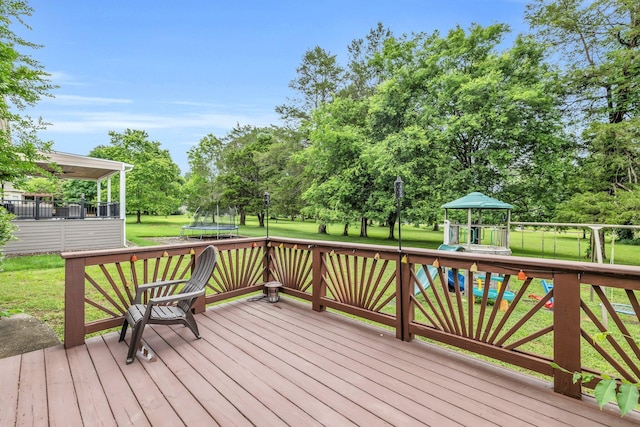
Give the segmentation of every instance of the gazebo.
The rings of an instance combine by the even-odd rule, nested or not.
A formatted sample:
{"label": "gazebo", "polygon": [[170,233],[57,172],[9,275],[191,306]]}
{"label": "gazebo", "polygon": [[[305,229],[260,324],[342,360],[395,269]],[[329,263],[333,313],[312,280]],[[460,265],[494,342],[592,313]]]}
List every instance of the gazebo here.
{"label": "gazebo", "polygon": [[[509,244],[510,215],[513,205],[495,199],[478,192],[473,192],[465,196],[442,205],[445,210],[444,233],[444,245],[461,246],[468,252],[505,255],[511,255]],[[461,222],[453,223],[449,220],[449,210],[467,210],[466,224]],[[483,210],[506,211],[496,222],[496,215],[491,215],[493,220],[488,223],[483,221]]]}

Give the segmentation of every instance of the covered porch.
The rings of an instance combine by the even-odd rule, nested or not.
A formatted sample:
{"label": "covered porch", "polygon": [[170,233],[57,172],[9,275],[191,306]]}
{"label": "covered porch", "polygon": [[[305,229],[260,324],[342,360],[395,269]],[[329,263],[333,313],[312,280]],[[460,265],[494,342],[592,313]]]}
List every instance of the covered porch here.
{"label": "covered porch", "polygon": [[[90,201],[82,198],[75,200],[57,200],[50,196],[37,195],[27,200],[20,190],[5,195],[0,204],[10,213],[15,215],[14,224],[19,228],[13,235],[17,238],[8,242],[2,251],[7,254],[21,254],[55,252],[78,250],[122,248],[126,245],[126,173],[134,167],[126,163],[65,153],[52,152],[43,154],[45,159],[35,163],[44,171],[49,172],[62,179],[74,179],[96,181],[97,199]],[[112,178],[117,175],[119,179],[119,196],[116,202],[112,200]]]}

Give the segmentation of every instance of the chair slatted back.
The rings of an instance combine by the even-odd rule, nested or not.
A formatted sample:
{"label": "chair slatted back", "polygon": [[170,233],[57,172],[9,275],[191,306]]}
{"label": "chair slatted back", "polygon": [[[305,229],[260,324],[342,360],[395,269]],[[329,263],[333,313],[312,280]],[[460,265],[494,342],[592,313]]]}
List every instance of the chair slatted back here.
{"label": "chair slatted back", "polygon": [[[209,246],[196,258],[196,265],[189,280],[187,282],[181,291],[181,293],[195,292],[204,289],[214,270],[217,260],[217,253],[214,246]],[[176,305],[185,311],[189,310],[195,301],[196,297],[192,299],[181,301]]]}

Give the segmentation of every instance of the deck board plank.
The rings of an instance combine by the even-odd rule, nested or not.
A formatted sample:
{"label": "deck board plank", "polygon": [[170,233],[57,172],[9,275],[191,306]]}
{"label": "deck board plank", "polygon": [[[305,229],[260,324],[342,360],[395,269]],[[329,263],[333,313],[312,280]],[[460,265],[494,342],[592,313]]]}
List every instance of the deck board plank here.
{"label": "deck board plank", "polygon": [[66,351],[60,346],[0,360],[0,425],[173,425],[272,426],[297,425],[383,426],[394,425],[446,425],[623,426],[640,424],[640,413],[634,412],[622,418],[616,408],[607,407],[601,412],[592,398],[576,400],[554,393],[549,383],[420,341],[404,342],[397,340],[391,331],[365,324],[332,312],[314,312],[304,303],[284,298],[277,305],[243,299],[210,307],[205,314],[196,316],[202,337],[198,341],[186,327],[151,325],[142,337],[156,353],[152,360],[137,360],[131,365],[125,365],[127,342],[118,342],[118,333],[111,333],[88,339],[86,344]]}
{"label": "deck board plank", "polygon": [[16,421],[16,425],[48,425],[48,406],[45,368],[44,357],[44,350],[37,350],[21,355],[20,378],[20,385],[19,389]]}
{"label": "deck board plank", "polygon": [[60,346],[47,348],[44,350],[48,404],[49,425],[65,427],[73,425],[82,425],[82,419],[79,408],[78,401],[66,351]]}
{"label": "deck board plank", "polygon": [[[336,348],[341,357],[347,357],[365,364],[376,372],[385,372],[390,377],[403,382],[410,388],[404,390],[413,398],[420,397],[420,393],[412,391],[417,390],[423,392],[423,401],[433,402],[435,398],[444,412],[451,410],[445,403],[451,403],[456,411],[466,411],[469,406],[474,406],[474,413],[493,424],[502,425],[525,425],[529,423],[521,419],[522,415],[529,417],[537,415],[526,408],[519,408],[518,414],[504,414],[505,401],[502,396],[493,394],[491,390],[486,391],[486,383],[480,380],[476,381],[467,374],[463,382],[452,380],[451,373],[440,365],[427,369],[424,360],[400,361],[397,366],[387,365],[385,361],[389,360],[389,355],[380,350],[380,340],[378,334],[359,340],[345,338],[341,329],[330,329],[326,321],[321,327],[310,323],[302,323],[303,318],[297,315],[296,322],[287,322],[278,315],[280,313],[267,310],[259,306],[245,306],[241,308],[257,316],[262,323],[280,319],[275,328],[293,334],[304,335],[309,342],[319,342],[327,336],[336,342]],[[381,331],[384,340],[385,331]],[[392,360],[400,360],[393,357]],[[549,425],[555,425],[551,421]]]}
{"label": "deck board plank", "polygon": [[[168,346],[163,340],[155,340],[157,351],[162,352],[163,356],[150,363],[142,363],[142,365],[151,379],[162,393],[164,397],[185,425],[189,426],[200,425],[212,426],[217,424],[210,414],[200,405],[191,393],[189,389],[184,386],[175,373],[168,368],[164,359],[166,350],[168,350]],[[152,331],[148,331],[144,338],[145,342],[150,338],[157,336]],[[132,366],[126,366],[127,369]],[[160,343],[165,344],[159,346]]]}
{"label": "deck board plank", "polygon": [[21,358],[20,354],[4,359],[0,365],[0,398],[0,408],[4,408],[0,412],[0,426],[11,426],[15,425],[16,419],[18,400],[19,385]]}
{"label": "deck board plank", "polygon": [[[318,366],[308,361],[309,355],[300,353],[293,343],[287,342],[287,350],[274,345],[268,350],[274,358],[283,362],[281,369],[287,369],[292,368],[305,373],[334,391],[338,391],[344,399],[348,399],[375,415],[377,418],[393,425],[415,424],[417,421],[388,403],[379,399],[331,371]],[[243,335],[247,336],[250,341],[266,345],[265,340],[250,330],[246,330]],[[220,322],[233,327],[233,322],[226,321],[217,315],[212,317],[216,323]]]}

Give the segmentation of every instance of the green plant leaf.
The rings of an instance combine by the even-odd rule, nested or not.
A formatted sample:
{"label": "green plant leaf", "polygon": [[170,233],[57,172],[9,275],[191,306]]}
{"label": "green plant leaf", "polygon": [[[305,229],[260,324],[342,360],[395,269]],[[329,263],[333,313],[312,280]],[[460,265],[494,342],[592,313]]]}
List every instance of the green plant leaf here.
{"label": "green plant leaf", "polygon": [[594,379],[595,377],[595,375],[591,374],[582,374],[582,382],[588,382]]}
{"label": "green plant leaf", "polygon": [[625,384],[620,385],[618,392],[616,396],[617,402],[622,416],[635,408],[638,402],[640,395],[637,384]]}
{"label": "green plant leaf", "polygon": [[583,375],[579,372],[574,372],[573,375],[573,382],[574,384],[578,382],[579,381],[583,380]]}
{"label": "green plant leaf", "polygon": [[596,386],[594,391],[595,393],[595,397],[601,410],[605,404],[610,402],[616,398],[616,382],[612,379],[602,379]]}
{"label": "green plant leaf", "polygon": [[611,333],[607,331],[608,332],[602,332],[594,334],[594,340],[600,343],[601,343],[606,340],[606,339]]}

